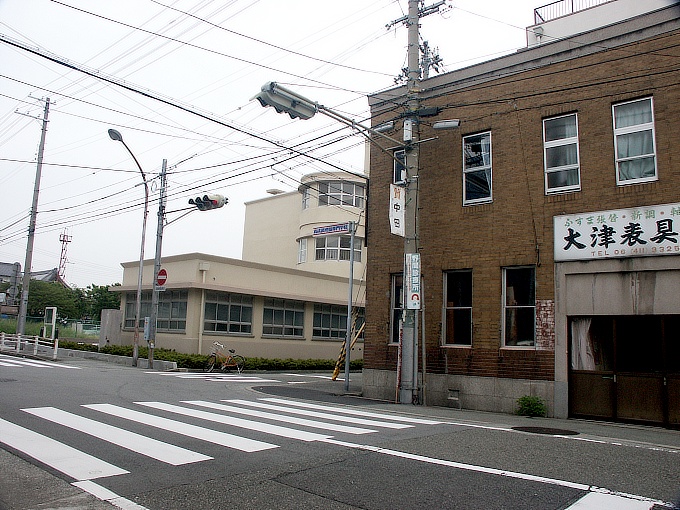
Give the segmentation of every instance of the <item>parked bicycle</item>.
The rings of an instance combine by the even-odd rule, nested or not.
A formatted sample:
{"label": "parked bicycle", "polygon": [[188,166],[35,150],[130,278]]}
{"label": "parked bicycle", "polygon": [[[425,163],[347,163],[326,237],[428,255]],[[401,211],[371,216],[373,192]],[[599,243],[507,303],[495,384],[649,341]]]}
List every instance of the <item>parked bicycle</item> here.
{"label": "parked bicycle", "polygon": [[244,368],[246,359],[243,356],[236,354],[234,349],[229,349],[227,353],[224,352],[224,345],[214,341],[212,351],[204,367],[204,372],[212,372],[215,370],[220,370],[224,372],[230,372],[233,367],[240,374]]}

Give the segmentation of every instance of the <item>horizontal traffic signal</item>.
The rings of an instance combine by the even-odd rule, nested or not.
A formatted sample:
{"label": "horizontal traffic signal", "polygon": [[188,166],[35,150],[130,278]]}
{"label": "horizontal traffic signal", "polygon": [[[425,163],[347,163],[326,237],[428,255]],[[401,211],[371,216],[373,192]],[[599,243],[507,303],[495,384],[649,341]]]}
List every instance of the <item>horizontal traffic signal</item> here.
{"label": "horizontal traffic signal", "polygon": [[228,199],[222,195],[217,194],[213,194],[207,195],[207,194],[202,197],[199,196],[194,199],[189,199],[189,204],[197,207],[199,211],[204,211],[213,209],[220,208],[225,205],[228,201]]}

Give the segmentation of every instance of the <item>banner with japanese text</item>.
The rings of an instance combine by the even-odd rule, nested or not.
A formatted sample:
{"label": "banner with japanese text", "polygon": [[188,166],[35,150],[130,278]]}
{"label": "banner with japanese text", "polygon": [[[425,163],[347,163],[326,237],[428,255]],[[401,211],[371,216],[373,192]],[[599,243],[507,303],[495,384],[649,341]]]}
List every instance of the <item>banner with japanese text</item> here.
{"label": "banner with japanese text", "polygon": [[554,216],[554,258],[556,262],[575,260],[587,260],[611,258],[666,255],[680,255],[680,247],[678,229],[680,222],[680,203],[636,207],[632,208]]}
{"label": "banner with japanese text", "polygon": [[389,217],[391,234],[398,235],[404,237],[405,235],[405,216],[404,212],[405,202],[405,189],[401,186],[390,184],[390,190]]}

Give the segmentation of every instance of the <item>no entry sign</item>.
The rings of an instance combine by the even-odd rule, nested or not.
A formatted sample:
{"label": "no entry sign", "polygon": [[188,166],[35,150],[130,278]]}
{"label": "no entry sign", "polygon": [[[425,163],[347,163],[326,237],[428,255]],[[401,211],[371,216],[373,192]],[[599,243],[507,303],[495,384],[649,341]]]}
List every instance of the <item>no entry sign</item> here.
{"label": "no entry sign", "polygon": [[161,286],[165,285],[168,275],[167,276],[167,271],[165,269],[161,268],[158,273],[157,278],[157,283],[160,287]]}

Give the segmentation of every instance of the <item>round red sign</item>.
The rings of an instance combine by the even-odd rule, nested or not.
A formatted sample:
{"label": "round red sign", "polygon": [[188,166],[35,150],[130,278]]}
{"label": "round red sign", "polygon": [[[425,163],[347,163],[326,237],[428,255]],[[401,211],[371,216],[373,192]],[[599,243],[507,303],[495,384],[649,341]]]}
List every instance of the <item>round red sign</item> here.
{"label": "round red sign", "polygon": [[162,286],[166,283],[167,279],[167,271],[164,269],[160,269],[158,273],[157,280],[157,284],[161,286]]}

